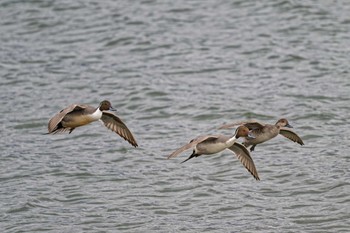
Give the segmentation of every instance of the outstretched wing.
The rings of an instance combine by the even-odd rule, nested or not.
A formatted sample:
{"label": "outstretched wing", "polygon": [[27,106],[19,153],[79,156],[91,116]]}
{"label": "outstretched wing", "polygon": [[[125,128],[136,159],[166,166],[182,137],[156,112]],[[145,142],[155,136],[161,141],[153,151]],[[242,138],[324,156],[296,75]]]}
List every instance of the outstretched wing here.
{"label": "outstretched wing", "polygon": [[257,171],[253,160],[250,155],[249,151],[242,145],[236,142],[229,148],[228,149],[235,153],[237,157],[243,165],[253,176],[256,180],[260,180],[259,176]]}
{"label": "outstretched wing", "polygon": [[67,107],[68,108],[63,109],[49,120],[48,127],[48,133],[52,133],[63,132],[68,130],[70,129],[64,129],[64,128],[57,130],[59,131],[53,132],[56,130],[57,126],[67,114],[73,111],[86,109],[85,108],[87,107],[85,105],[81,105],[73,104]]}
{"label": "outstretched wing", "polygon": [[280,130],[280,134],[294,142],[295,142],[301,145],[305,145],[304,144],[302,140],[297,134],[290,130],[286,128],[281,128]]}
{"label": "outstretched wing", "polygon": [[101,119],[105,126],[109,129],[116,133],[127,141],[136,148],[138,145],[132,133],[119,117],[114,114],[114,113],[106,111],[103,111],[103,113]]}
{"label": "outstretched wing", "polygon": [[241,122],[237,122],[229,124],[225,124],[219,127],[219,129],[230,129],[240,125],[244,125],[245,126],[250,130],[259,129],[263,127],[265,125],[255,121],[243,121]]}

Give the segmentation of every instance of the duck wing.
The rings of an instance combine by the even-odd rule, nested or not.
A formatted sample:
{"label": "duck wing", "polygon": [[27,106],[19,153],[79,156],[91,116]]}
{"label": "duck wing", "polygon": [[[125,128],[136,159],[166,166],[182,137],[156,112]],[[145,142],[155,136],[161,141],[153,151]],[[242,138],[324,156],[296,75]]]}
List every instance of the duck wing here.
{"label": "duck wing", "polygon": [[246,126],[249,130],[260,129],[264,127],[264,124],[260,123],[256,121],[240,121],[242,122],[237,122],[229,124],[225,124],[219,127],[219,129],[229,129],[237,126],[242,125]]}
{"label": "duck wing", "polygon": [[246,147],[242,145],[239,143],[235,142],[232,146],[228,148],[230,150],[235,153],[237,157],[243,165],[253,176],[256,180],[260,180],[259,176],[257,171],[253,160],[251,157],[249,152]]}
{"label": "duck wing", "polygon": [[302,140],[297,134],[290,130],[286,128],[281,128],[280,130],[280,134],[285,137],[291,140],[292,141],[297,143],[301,145],[305,145],[304,144]]}
{"label": "duck wing", "polygon": [[48,133],[55,133],[64,132],[70,130],[70,129],[65,128],[61,128],[57,130],[57,127],[58,125],[67,114],[74,111],[83,110],[89,106],[85,105],[81,105],[73,104],[67,107],[68,108],[63,109],[49,120],[48,127]]}
{"label": "duck wing", "polygon": [[177,149],[166,158],[168,159],[173,158],[177,156],[182,153],[182,152],[194,147],[196,145],[200,143],[206,141],[215,140],[219,137],[214,135],[213,135],[210,135],[206,136],[200,136],[194,139],[193,139],[188,143]]}
{"label": "duck wing", "polygon": [[103,122],[106,127],[116,133],[135,147],[139,146],[138,145],[133,135],[126,125],[124,123],[118,116],[111,112],[105,111],[103,111],[102,116],[100,120]]}

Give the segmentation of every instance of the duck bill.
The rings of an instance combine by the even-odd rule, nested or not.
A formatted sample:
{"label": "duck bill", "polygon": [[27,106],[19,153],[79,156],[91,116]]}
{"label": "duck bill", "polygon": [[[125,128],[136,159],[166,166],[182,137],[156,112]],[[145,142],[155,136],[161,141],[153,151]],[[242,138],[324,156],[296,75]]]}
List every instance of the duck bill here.
{"label": "duck bill", "polygon": [[256,137],[250,132],[249,132],[246,138],[249,139],[255,139]]}
{"label": "duck bill", "polygon": [[292,128],[294,127],[289,124],[288,124],[286,125],[285,126],[285,127]]}
{"label": "duck bill", "polygon": [[111,111],[117,111],[115,108],[111,107],[108,109]]}

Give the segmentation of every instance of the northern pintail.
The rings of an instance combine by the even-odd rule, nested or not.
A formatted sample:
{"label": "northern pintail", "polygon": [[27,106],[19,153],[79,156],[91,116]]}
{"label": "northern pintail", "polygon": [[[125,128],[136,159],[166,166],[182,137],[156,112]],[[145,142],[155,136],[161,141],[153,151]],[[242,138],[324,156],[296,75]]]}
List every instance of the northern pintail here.
{"label": "northern pintail", "polygon": [[134,137],[130,131],[120,118],[115,114],[108,110],[115,111],[110,102],[104,99],[97,108],[87,105],[73,104],[62,110],[50,119],[48,125],[48,134],[54,134],[67,131],[70,133],[76,128],[90,123],[99,120],[101,120],[106,127],[119,135],[126,140],[135,147],[139,146],[138,145]]}
{"label": "northern pintail", "polygon": [[242,145],[234,141],[236,141],[239,137],[253,137],[249,132],[248,128],[244,126],[239,126],[232,137],[227,136],[223,135],[214,135],[200,136],[192,140],[187,144],[178,149],[168,156],[168,159],[175,157],[184,151],[193,148],[193,153],[187,159],[182,162],[183,163],[193,158],[198,156],[205,155],[214,154],[222,151],[228,149],[235,153],[240,161],[243,165],[253,176],[256,180],[260,180],[257,170],[248,150]]}
{"label": "northern pintail", "polygon": [[267,124],[260,123],[255,121],[250,121],[240,122],[229,124],[223,125],[218,129],[229,129],[238,125],[244,125],[250,130],[251,134],[255,136],[255,138],[250,138],[246,137],[244,140],[243,145],[247,147],[252,146],[249,151],[254,151],[256,145],[262,143],[271,139],[275,137],[280,134],[294,142],[295,142],[301,145],[305,145],[302,140],[296,133],[286,128],[293,128],[289,123],[287,119],[283,118],[277,121],[275,125]]}

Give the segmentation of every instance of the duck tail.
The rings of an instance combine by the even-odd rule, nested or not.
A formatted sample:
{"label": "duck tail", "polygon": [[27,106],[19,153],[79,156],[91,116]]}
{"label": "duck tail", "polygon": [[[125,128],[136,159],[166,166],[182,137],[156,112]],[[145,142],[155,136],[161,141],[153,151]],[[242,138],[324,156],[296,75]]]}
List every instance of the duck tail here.
{"label": "duck tail", "polygon": [[197,155],[196,154],[194,150],[193,153],[185,160],[181,162],[181,164],[193,158],[199,156]]}

